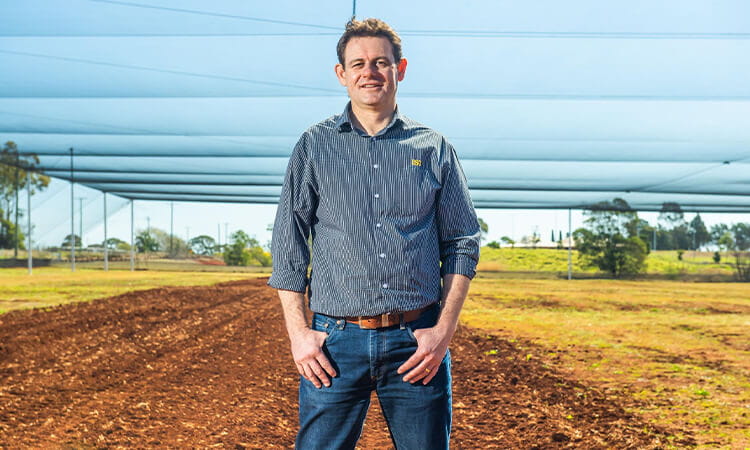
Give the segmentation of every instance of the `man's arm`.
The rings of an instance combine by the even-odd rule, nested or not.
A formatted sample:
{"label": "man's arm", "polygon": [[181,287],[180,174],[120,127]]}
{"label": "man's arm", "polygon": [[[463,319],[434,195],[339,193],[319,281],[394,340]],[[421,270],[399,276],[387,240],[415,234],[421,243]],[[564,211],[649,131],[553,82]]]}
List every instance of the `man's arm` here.
{"label": "man's arm", "polygon": [[397,370],[399,374],[407,373],[403,379],[407,382],[414,383],[421,380],[423,384],[428,384],[436,374],[441,363],[448,349],[449,344],[456,330],[459,315],[467,294],[471,280],[467,276],[458,274],[447,274],[444,278],[442,294],[442,307],[440,316],[435,327],[415,330],[414,335],[418,343],[417,351]]}
{"label": "man's arm", "polygon": [[436,207],[436,221],[438,226],[441,261],[441,271],[443,279],[441,316],[434,327],[414,331],[418,344],[417,352],[398,369],[399,374],[407,373],[403,381],[414,383],[421,380],[423,384],[429,383],[435,375],[447,351],[449,343],[456,329],[459,315],[468,291],[470,282],[475,273],[475,269],[479,256],[479,226],[464,175],[452,146],[444,141],[445,146],[441,157],[442,185]]}
{"label": "man's arm", "polygon": [[323,352],[322,347],[327,336],[325,332],[316,331],[309,328],[305,314],[305,293],[279,289],[278,292],[284,313],[287,331],[290,339],[293,358],[300,374],[319,388],[323,385],[330,386],[330,377],[336,377],[336,372]]}
{"label": "man's arm", "polygon": [[303,134],[291,155],[280,197],[274,224],[272,243],[273,261],[273,273],[267,284],[277,289],[283,309],[294,361],[300,374],[318,387],[331,385],[328,377],[337,375],[322,351],[322,347],[327,334],[309,329],[305,315],[305,292],[308,284],[307,271],[310,259],[310,252],[307,241],[317,205],[315,182],[308,159],[305,133]]}

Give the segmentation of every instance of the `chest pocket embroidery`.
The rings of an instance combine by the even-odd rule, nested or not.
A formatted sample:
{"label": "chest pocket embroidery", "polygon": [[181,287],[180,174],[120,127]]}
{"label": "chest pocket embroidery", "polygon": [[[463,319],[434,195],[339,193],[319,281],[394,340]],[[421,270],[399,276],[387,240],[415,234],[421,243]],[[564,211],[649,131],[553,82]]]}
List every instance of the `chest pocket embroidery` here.
{"label": "chest pocket embroidery", "polygon": [[417,159],[412,159],[411,161],[411,165],[414,166],[421,166],[422,162],[421,160]]}

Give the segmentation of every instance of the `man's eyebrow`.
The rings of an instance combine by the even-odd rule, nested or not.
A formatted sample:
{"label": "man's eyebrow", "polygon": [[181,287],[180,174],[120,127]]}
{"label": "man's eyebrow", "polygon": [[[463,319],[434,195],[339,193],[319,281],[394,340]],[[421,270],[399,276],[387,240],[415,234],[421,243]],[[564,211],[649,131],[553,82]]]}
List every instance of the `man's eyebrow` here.
{"label": "man's eyebrow", "polygon": [[[389,62],[391,62],[391,58],[385,55],[381,55],[383,56],[377,56],[371,59],[376,61],[379,60],[385,60]],[[354,59],[349,61],[348,64],[353,64],[357,62],[364,62],[366,58],[356,58]]]}

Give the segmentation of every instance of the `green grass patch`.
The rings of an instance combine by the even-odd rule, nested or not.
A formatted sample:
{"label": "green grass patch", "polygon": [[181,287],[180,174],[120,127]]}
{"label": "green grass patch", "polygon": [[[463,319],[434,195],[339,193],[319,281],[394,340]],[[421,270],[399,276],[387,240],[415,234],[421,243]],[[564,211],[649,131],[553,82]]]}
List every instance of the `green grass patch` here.
{"label": "green grass patch", "polygon": [[[568,249],[537,249],[519,248],[513,249],[507,248],[495,249],[483,246],[478,270],[485,273],[500,272],[530,272],[566,274],[568,269]],[[732,259],[728,256],[724,256],[722,263],[715,263],[712,258],[713,252],[685,251],[682,260],[678,259],[678,251],[654,251],[647,256],[645,274],[661,276],[667,278],[679,279],[685,276],[693,275],[716,276],[730,278],[733,272],[732,267],[726,262]],[[572,255],[572,269],[575,274],[592,275],[597,273],[598,269],[582,265],[577,251],[573,250]]]}
{"label": "green grass patch", "polygon": [[689,283],[664,280],[634,281],[612,280],[575,280],[508,278],[475,278],[462,315],[464,323],[519,342],[531,342],[540,346],[540,350],[526,350],[545,364],[565,370],[582,380],[607,388],[614,388],[630,394],[643,406],[637,412],[645,422],[687,431],[702,445],[719,442],[723,446],[750,445],[746,431],[750,426],[750,351],[748,330],[750,326],[750,285],[739,283]]}

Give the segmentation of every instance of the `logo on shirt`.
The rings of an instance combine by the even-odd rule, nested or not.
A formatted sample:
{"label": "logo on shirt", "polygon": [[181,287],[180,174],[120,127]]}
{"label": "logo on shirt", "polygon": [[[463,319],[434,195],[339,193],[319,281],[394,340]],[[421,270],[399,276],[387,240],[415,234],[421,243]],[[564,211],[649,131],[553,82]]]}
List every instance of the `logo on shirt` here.
{"label": "logo on shirt", "polygon": [[417,159],[412,159],[411,161],[411,165],[414,166],[421,166],[422,162],[421,160]]}

